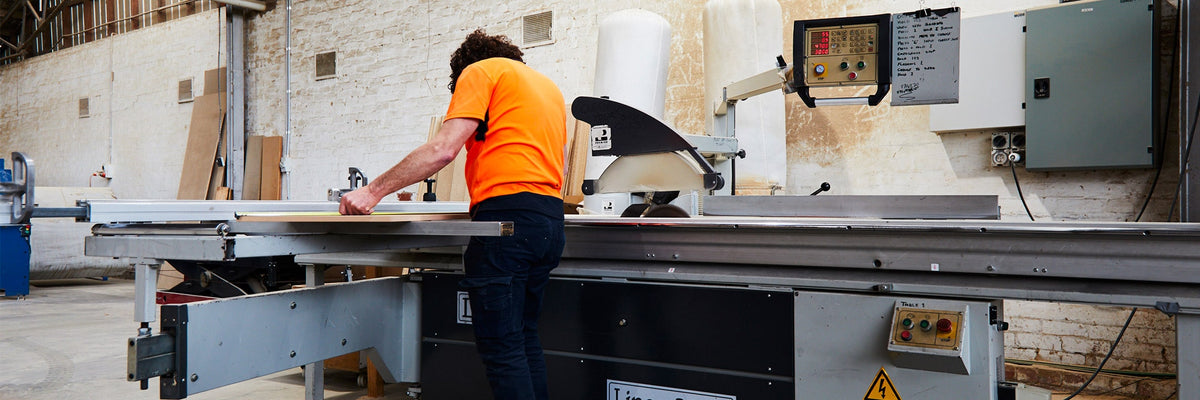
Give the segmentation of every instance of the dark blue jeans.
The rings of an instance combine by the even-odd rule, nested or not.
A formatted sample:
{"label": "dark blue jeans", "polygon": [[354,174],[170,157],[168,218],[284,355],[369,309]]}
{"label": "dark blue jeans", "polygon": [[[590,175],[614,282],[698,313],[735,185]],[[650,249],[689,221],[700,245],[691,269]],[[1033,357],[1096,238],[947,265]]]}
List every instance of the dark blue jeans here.
{"label": "dark blue jeans", "polygon": [[464,255],[465,276],[460,286],[469,292],[473,326],[476,337],[477,349],[485,365],[494,398],[498,400],[548,400],[546,368],[542,349],[538,336],[537,324],[541,311],[543,294],[551,270],[559,264],[564,244],[562,201],[556,198],[526,193],[521,193],[484,200],[473,209],[472,219],[476,221],[513,221],[514,235],[503,237],[472,237]]}

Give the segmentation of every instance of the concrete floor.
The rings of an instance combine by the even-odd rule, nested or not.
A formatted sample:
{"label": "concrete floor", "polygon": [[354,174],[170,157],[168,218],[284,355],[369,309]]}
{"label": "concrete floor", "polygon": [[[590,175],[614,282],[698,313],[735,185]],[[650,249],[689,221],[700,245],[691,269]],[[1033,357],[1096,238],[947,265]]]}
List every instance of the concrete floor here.
{"label": "concrete floor", "polygon": [[[31,289],[31,294],[24,300],[0,297],[0,400],[157,399],[157,390],[140,391],[138,384],[125,381],[126,365],[125,340],[135,334],[137,324],[132,321],[134,288],[131,280],[103,281],[80,279],[41,282]],[[304,399],[304,381],[302,371],[297,368],[188,397],[197,400],[232,399]],[[345,400],[365,398],[366,390],[356,387],[356,374],[342,371],[326,371],[326,399]],[[401,385],[387,385],[383,399],[408,399]],[[1076,400],[1125,400],[1129,398],[1105,396],[1079,396]],[[1054,400],[1062,399],[1066,394],[1055,394]],[[151,387],[157,384],[157,380],[151,380]]]}
{"label": "concrete floor", "polygon": [[[158,399],[157,380],[151,380],[151,390],[141,391],[138,384],[125,381],[126,355],[124,344],[127,338],[136,334],[137,324],[132,320],[134,288],[131,280],[102,281],[81,279],[40,282],[25,300],[0,297],[0,400],[147,399]],[[188,397],[197,400],[234,399],[304,399],[304,381],[301,369],[297,368]],[[348,400],[365,397],[367,391],[356,386],[356,373],[327,370],[325,399]],[[400,385],[386,385],[384,399],[407,399]]]}

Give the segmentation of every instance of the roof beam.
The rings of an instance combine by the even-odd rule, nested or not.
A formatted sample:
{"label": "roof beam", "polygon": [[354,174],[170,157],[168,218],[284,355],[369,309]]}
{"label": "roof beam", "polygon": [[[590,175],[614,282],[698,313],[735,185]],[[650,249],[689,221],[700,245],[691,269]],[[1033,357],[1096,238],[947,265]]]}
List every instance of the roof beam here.
{"label": "roof beam", "polygon": [[32,2],[32,0],[26,0],[26,4],[36,20],[39,22],[41,22],[43,18],[42,17],[38,12],[38,11],[34,6]]}
{"label": "roof beam", "polygon": [[19,1],[14,1],[7,12],[5,12],[4,16],[0,18],[0,26],[2,26],[11,18],[15,15],[18,10],[20,10],[21,2]]}
{"label": "roof beam", "polygon": [[[53,19],[49,17],[59,13],[65,8],[83,2],[83,0],[66,0],[52,8],[45,14],[47,18],[41,20],[31,34],[26,38],[33,38],[37,37],[50,26],[49,22]],[[17,53],[25,53],[27,49],[33,42],[32,40],[26,40],[21,41],[18,45]]]}

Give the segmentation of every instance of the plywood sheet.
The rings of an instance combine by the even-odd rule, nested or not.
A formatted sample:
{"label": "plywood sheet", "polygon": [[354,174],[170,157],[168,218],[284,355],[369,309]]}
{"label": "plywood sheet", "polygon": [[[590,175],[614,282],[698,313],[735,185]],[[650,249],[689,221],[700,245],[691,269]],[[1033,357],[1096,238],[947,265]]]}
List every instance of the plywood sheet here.
{"label": "plywood sheet", "polygon": [[157,290],[169,290],[173,288],[184,281],[184,275],[173,267],[169,262],[165,261],[160,267],[157,282]]}
{"label": "plywood sheet", "polygon": [[200,96],[194,102],[188,137],[177,198],[183,200],[205,200],[212,171],[212,165],[215,159],[219,140],[221,120],[225,97],[224,93]]}
{"label": "plywood sheet", "polygon": [[242,200],[260,200],[262,172],[262,162],[263,136],[247,136],[245,171],[242,194]]}
{"label": "plywood sheet", "polygon": [[335,212],[318,212],[294,213],[246,213],[237,215],[238,221],[251,222],[402,222],[447,220],[470,219],[469,213],[379,213],[368,215],[341,215]]}
{"label": "plywood sheet", "polygon": [[204,76],[204,85],[203,94],[205,95],[225,92],[227,77],[227,71],[225,67],[205,71]]}
{"label": "plywood sheet", "polygon": [[266,136],[262,138],[261,169],[261,185],[260,200],[281,200],[281,172],[279,166],[282,156],[282,137],[278,136]]}
{"label": "plywood sheet", "polygon": [[567,127],[573,131],[570,150],[566,160],[567,164],[565,171],[565,175],[564,184],[562,193],[564,197],[568,197],[583,196],[582,187],[582,183],[585,178],[585,170],[589,153],[590,125],[582,121],[576,121],[573,127]]}
{"label": "plywood sheet", "polygon": [[[443,119],[439,116],[431,117],[429,130],[427,134],[427,141],[432,139],[440,128]],[[423,199],[423,195],[427,192],[426,187],[427,185],[423,182],[419,182],[417,192],[413,199],[420,201],[419,200]],[[439,178],[440,171],[430,177],[436,180]],[[437,194],[437,185],[435,182],[433,192]]]}
{"label": "plywood sheet", "polygon": [[438,196],[440,201],[469,201],[469,193],[466,179],[465,178],[466,150],[461,150],[457,155],[454,161],[449,165],[442,169],[449,170],[451,182],[449,186],[449,194],[445,197]]}
{"label": "plywood sheet", "polygon": [[[218,199],[224,200],[225,198],[219,196],[218,190],[225,186],[225,163],[213,162],[207,195],[207,200]],[[218,159],[226,157],[227,152],[226,149],[225,120],[224,115],[219,129],[220,133],[218,139],[218,146],[216,156]]]}
{"label": "plywood sheet", "polygon": [[[465,150],[460,150],[454,161],[441,169],[431,178],[435,179],[434,190],[438,201],[469,201],[469,194],[465,178],[465,160],[466,154]],[[427,139],[432,140],[437,134],[443,123],[443,116],[436,116],[431,118],[430,128]],[[425,192],[425,185],[422,181],[415,199],[420,200]]]}
{"label": "plywood sheet", "polygon": [[564,197],[568,196],[568,192],[570,188],[568,184],[571,170],[571,162],[573,154],[573,145],[575,141],[575,128],[578,122],[570,111],[572,105],[567,103],[566,108],[567,111],[565,125],[565,144],[564,148],[563,185],[560,189],[560,195]]}

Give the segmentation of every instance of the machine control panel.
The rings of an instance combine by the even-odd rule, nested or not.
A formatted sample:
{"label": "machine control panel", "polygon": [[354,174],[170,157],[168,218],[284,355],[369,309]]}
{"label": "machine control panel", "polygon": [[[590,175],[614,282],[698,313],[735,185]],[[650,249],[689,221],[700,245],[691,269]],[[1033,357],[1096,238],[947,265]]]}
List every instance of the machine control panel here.
{"label": "machine control panel", "polygon": [[988,317],[976,315],[973,323],[967,303],[945,300],[923,299],[898,300],[894,304],[887,348],[897,366],[907,368],[963,374],[970,374],[970,361],[967,356],[971,351],[969,327],[973,324],[979,325],[979,319]]}
{"label": "machine control panel", "polygon": [[864,24],[806,28],[805,33],[805,85],[810,86],[871,85],[878,83],[879,74],[877,61],[879,56],[879,25],[873,24]]}
{"label": "machine control panel", "polygon": [[891,330],[891,344],[899,346],[906,346],[953,350],[960,347],[963,317],[963,311],[938,310],[910,307],[896,307],[894,317],[894,323]]}

